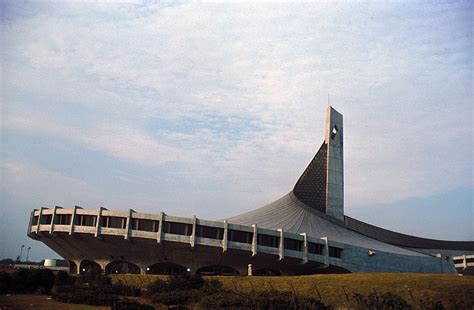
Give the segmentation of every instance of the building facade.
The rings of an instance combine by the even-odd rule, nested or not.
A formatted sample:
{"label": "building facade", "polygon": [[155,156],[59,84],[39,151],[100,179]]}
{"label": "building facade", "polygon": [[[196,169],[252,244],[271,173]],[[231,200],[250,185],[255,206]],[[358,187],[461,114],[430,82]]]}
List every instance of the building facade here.
{"label": "building facade", "polygon": [[[363,272],[409,272],[453,274],[470,268],[466,258],[474,255],[474,241],[448,241],[428,239],[397,233],[365,223],[344,215],[343,124],[343,116],[331,107],[326,109],[326,126],[324,142],[291,191],[279,199],[261,208],[223,220],[216,221],[201,219],[195,216],[187,218],[168,215],[163,212],[156,214],[141,213],[133,210],[115,211],[102,208],[93,210],[76,207],[69,209],[58,207],[32,210],[27,234],[32,238],[41,241],[70,262],[70,272],[82,273],[93,272],[159,274],[197,274],[244,275],[250,272],[254,275],[264,275]],[[459,257],[465,257],[461,268]]]}

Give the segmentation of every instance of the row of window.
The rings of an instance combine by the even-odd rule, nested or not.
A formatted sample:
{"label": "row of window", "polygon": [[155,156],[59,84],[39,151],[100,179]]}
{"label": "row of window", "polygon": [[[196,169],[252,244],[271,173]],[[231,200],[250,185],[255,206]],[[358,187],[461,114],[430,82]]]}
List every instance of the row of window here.
{"label": "row of window", "polygon": [[[164,221],[162,229],[164,233],[188,236],[192,235],[193,224]],[[224,232],[223,228],[196,225],[196,236],[205,238],[221,240],[223,239]],[[158,232],[159,228],[159,221],[155,220],[139,219],[134,218],[131,222],[133,230],[153,232]],[[253,236],[253,232],[228,229],[228,240],[234,242],[252,244]],[[126,218],[122,217],[106,216],[101,216],[101,227],[126,229]],[[279,248],[280,241],[280,237],[262,234],[257,234],[257,244],[263,246]],[[96,226],[97,216],[93,215],[76,215],[74,219],[74,224],[78,226]],[[302,252],[304,245],[303,241],[288,238],[284,238],[284,248],[290,250]],[[72,215],[57,214],[54,219],[54,224],[61,225],[70,225]],[[323,251],[323,245],[311,242],[308,242],[308,253],[322,255]],[[329,246],[329,256],[339,258],[341,257],[342,249]],[[40,224],[50,225],[52,221],[52,215],[42,215],[39,220]],[[38,216],[34,216],[32,225],[38,225]]]}

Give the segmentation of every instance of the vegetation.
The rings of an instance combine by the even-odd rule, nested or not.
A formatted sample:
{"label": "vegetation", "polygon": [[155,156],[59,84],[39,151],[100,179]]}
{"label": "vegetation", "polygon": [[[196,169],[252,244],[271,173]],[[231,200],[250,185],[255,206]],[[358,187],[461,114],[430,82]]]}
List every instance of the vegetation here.
{"label": "vegetation", "polygon": [[[382,295],[386,293],[391,293],[398,296],[414,307],[424,309],[440,309],[440,304],[449,309],[472,309],[474,305],[474,277],[465,277],[448,275],[395,273],[359,273],[355,274],[343,274],[299,276],[261,277],[204,277],[205,281],[211,279],[219,282],[224,290],[244,294],[255,292],[277,291],[289,293],[294,292],[299,296],[317,298],[326,305],[339,306],[349,306],[357,308],[357,301],[354,294],[358,294],[367,298],[372,294]],[[149,275],[112,275],[112,283],[121,283],[127,286],[131,286],[145,288],[156,280],[166,280],[167,276]]]}
{"label": "vegetation", "polygon": [[267,291],[257,292],[242,293],[231,290],[223,289],[219,281],[209,278],[205,280],[197,276],[192,276],[188,277],[171,277],[166,280],[158,279],[147,288],[147,294],[153,303],[171,306],[191,305],[194,307],[203,309],[218,308],[261,309],[327,309],[327,306],[315,298],[304,296],[299,296],[292,292]]}
{"label": "vegetation", "polygon": [[25,294],[26,293],[32,293],[49,294],[55,283],[55,276],[51,270],[42,270],[38,269],[30,270],[23,269],[13,273],[0,272],[0,294],[13,293]]}
{"label": "vegetation", "polygon": [[474,305],[474,277],[415,274],[362,274],[265,277],[208,277],[190,276],[184,277],[136,275],[92,276],[94,275],[72,276],[64,272],[54,273],[48,270],[22,270],[11,273],[0,272],[0,306],[5,305],[3,301],[10,297],[4,294],[50,294],[54,300],[71,304],[84,304],[98,306],[106,306],[113,309],[154,309],[149,304],[164,307],[186,307],[196,309],[223,308],[254,309],[329,309],[337,308],[368,309],[472,309]]}

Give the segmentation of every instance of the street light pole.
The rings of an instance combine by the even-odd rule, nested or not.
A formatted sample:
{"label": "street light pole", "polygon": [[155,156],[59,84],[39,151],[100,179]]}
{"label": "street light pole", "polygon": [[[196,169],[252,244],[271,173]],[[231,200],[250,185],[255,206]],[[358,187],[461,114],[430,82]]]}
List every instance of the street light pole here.
{"label": "street light pole", "polygon": [[27,249],[26,262],[28,262],[29,257],[29,253],[31,249],[31,247],[28,247]]}
{"label": "street light pole", "polygon": [[26,245],[21,245],[20,249],[19,262],[21,262],[22,257],[22,253],[23,249],[25,246]]}

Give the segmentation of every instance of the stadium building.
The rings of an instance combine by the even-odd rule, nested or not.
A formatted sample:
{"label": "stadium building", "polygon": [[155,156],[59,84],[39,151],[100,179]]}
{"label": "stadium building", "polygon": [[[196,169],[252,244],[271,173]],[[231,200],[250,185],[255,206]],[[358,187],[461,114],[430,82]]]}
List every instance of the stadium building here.
{"label": "stadium building", "polygon": [[28,236],[45,244],[69,261],[70,271],[76,273],[100,272],[107,273],[175,274],[264,275],[363,272],[408,272],[454,274],[458,272],[470,274],[474,266],[474,241],[447,241],[422,238],[394,232],[359,221],[344,214],[343,134],[343,116],[331,107],[326,109],[326,122],[325,137],[320,148],[291,191],[276,201],[255,210],[220,221],[200,219],[195,216],[187,218],[169,215],[163,212],[156,214],[141,213],[133,210],[115,211],[101,208],[93,210],[76,207],[69,209],[58,207],[32,210],[28,229]]}

